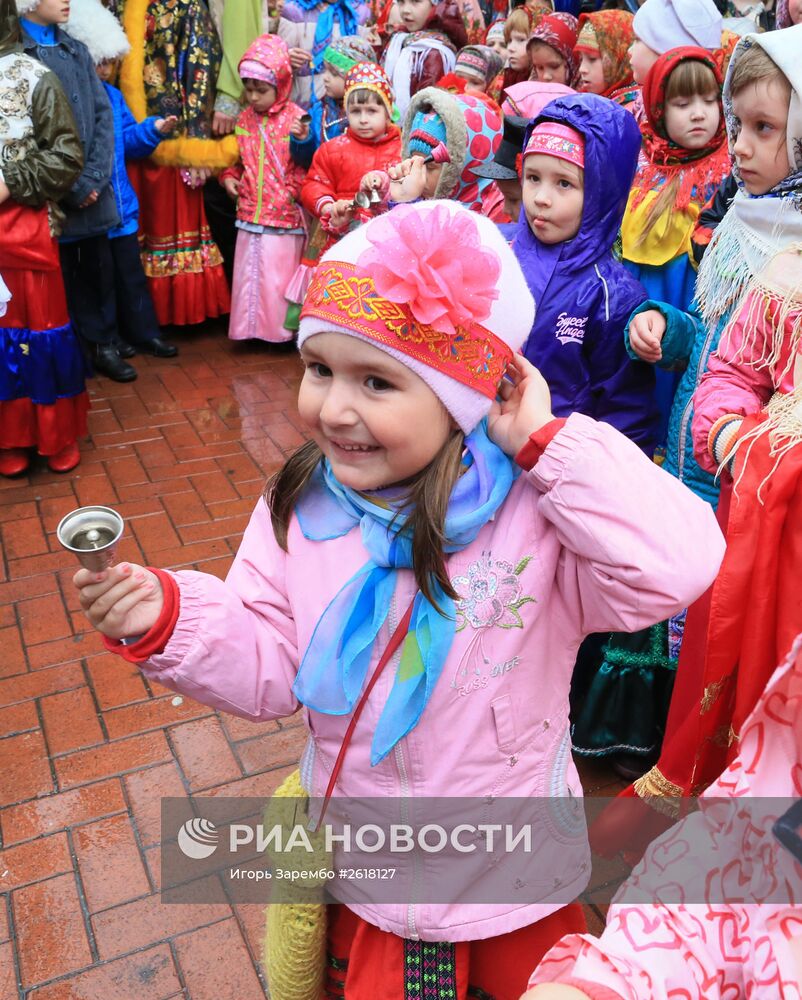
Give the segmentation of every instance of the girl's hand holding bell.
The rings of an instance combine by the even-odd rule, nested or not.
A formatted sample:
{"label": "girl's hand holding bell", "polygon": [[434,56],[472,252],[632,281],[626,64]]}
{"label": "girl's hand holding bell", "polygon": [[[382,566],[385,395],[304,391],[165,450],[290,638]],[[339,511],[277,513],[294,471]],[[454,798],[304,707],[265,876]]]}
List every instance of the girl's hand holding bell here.
{"label": "girl's hand holding bell", "polygon": [[144,567],[129,563],[121,563],[99,573],[82,568],[73,576],[73,583],[79,591],[81,607],[92,626],[111,639],[119,639],[144,635],[158,622],[162,610],[164,599],[161,585],[156,575]]}

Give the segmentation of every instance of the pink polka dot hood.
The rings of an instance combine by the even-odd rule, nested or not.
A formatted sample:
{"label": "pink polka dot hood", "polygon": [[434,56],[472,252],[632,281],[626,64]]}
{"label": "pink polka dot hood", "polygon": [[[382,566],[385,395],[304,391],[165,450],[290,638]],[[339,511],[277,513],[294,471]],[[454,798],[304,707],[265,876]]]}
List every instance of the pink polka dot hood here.
{"label": "pink polka dot hood", "polygon": [[471,95],[456,95],[437,88],[425,88],[414,96],[406,115],[403,130],[403,145],[404,157],[418,153],[426,155],[440,142],[444,143],[451,157],[451,163],[444,164],[434,198],[457,200],[473,210],[493,216],[487,207],[500,199],[498,189],[492,179],[477,176],[474,169],[492,160],[502,138],[502,114],[495,104]]}

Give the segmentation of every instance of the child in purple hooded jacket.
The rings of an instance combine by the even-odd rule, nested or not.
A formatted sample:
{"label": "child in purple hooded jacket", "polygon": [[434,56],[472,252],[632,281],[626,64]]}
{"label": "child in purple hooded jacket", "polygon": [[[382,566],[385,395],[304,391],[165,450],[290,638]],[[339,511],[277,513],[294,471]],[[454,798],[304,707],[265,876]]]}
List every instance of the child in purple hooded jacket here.
{"label": "child in purple hooded jacket", "polygon": [[644,364],[632,360],[625,350],[623,331],[631,311],[647,298],[645,290],[613,256],[613,245],[618,234],[637,162],[641,134],[631,115],[616,104],[592,94],[565,96],[551,102],[527,133],[522,164],[523,210],[518,224],[511,228],[512,246],[537,305],[535,321],[522,353],[542,372],[549,385],[556,417],[578,412],[610,423],[650,454],[657,440],[658,416],[654,395],[654,373]]}

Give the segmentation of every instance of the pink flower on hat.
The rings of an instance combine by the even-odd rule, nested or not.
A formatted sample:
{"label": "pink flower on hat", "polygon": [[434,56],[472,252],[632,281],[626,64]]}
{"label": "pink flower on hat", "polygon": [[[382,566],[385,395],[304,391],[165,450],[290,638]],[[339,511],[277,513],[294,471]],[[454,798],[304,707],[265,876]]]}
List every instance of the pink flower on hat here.
{"label": "pink flower on hat", "polygon": [[407,304],[416,320],[443,333],[454,334],[456,329],[487,318],[499,293],[500,262],[495,252],[481,245],[478,227],[469,214],[452,215],[446,206],[438,205],[429,212],[421,213],[412,206],[401,206],[373,222],[366,234],[372,245],[360,255],[356,265],[372,274],[378,294],[394,302]]}

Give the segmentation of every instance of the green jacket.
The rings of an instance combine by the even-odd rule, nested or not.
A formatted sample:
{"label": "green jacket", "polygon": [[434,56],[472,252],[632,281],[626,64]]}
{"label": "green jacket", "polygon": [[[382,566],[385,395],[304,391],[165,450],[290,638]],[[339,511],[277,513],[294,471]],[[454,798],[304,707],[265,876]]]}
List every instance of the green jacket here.
{"label": "green jacket", "polygon": [[[28,143],[19,156],[3,156],[2,177],[9,190],[11,198],[18,203],[38,207],[48,201],[57,202],[70,190],[83,168],[83,152],[71,108],[58,79],[52,72],[48,71],[40,76],[29,98],[29,112],[33,127],[33,143]],[[21,59],[31,59],[23,53],[21,30],[14,0],[0,0],[0,58],[18,53]]]}

